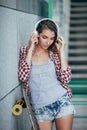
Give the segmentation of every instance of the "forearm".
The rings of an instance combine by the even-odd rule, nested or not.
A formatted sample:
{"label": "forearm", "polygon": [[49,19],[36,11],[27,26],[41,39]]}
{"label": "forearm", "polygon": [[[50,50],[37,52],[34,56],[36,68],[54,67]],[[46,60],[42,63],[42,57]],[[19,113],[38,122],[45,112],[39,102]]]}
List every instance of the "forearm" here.
{"label": "forearm", "polygon": [[64,83],[68,83],[71,79],[71,69],[67,62],[67,61],[65,57],[64,52],[63,50],[60,54],[61,68],[61,81]]}
{"label": "forearm", "polygon": [[65,57],[63,50],[59,55],[60,55],[61,67],[61,69],[62,71],[67,69],[68,65],[68,64]]}
{"label": "forearm", "polygon": [[31,65],[32,58],[33,50],[31,49],[29,49],[25,60],[29,66],[30,65]]}
{"label": "forearm", "polygon": [[28,53],[27,53],[25,61],[30,65],[31,65],[32,57],[35,47],[35,45],[37,42],[37,35],[36,34],[32,34],[29,41],[28,49]]}

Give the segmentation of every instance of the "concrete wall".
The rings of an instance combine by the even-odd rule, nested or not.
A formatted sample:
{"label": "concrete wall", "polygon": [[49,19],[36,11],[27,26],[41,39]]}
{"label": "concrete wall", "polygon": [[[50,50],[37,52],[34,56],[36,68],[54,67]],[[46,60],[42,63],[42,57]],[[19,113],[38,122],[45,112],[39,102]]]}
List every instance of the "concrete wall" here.
{"label": "concrete wall", "polygon": [[[22,97],[21,90],[21,86],[19,85],[18,76],[18,67],[19,53],[19,49],[21,45],[24,45],[28,43],[29,36],[32,29],[33,29],[33,25],[34,25],[38,18],[38,16],[36,15],[26,13],[17,11],[12,9],[0,6],[0,130],[26,130],[30,128],[28,117],[26,110],[26,109],[23,110],[23,114],[21,116],[17,117],[13,116],[11,110],[13,105],[15,104],[16,100]],[[17,86],[18,84],[19,86],[14,91],[10,93],[7,97],[3,98],[4,96]]]}

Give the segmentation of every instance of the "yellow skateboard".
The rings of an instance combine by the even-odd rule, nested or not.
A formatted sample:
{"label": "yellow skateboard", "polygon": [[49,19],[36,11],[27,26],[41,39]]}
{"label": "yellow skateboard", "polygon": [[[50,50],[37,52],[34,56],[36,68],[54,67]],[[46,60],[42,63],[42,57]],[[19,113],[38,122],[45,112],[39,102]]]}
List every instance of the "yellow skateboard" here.
{"label": "yellow skateboard", "polygon": [[15,104],[12,108],[12,114],[16,116],[20,116],[22,113],[23,112],[23,108],[27,108],[28,113],[30,120],[32,128],[32,130],[39,130],[39,127],[36,119],[33,112],[31,105],[29,101],[29,97],[28,97],[26,92],[24,88],[23,89],[23,98],[22,99],[18,99]]}

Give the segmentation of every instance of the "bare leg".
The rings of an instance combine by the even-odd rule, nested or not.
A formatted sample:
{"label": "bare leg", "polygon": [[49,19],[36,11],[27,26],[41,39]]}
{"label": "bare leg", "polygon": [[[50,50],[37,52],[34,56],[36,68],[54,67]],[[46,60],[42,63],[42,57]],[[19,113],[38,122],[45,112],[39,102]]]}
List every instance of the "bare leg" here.
{"label": "bare leg", "polygon": [[40,130],[51,130],[52,128],[52,121],[42,121],[44,122],[39,122],[39,126]]}
{"label": "bare leg", "polygon": [[73,119],[73,115],[67,115],[69,116],[60,117],[62,118],[55,119],[56,129],[57,130],[72,130]]}

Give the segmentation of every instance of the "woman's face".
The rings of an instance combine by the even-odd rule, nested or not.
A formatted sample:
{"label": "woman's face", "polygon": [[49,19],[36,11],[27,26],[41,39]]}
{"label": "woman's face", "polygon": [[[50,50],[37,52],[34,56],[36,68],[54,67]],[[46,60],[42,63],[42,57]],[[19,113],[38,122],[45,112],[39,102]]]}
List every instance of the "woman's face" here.
{"label": "woman's face", "polygon": [[43,29],[41,33],[40,32],[38,42],[40,46],[40,47],[44,49],[48,49],[50,46],[51,45],[53,44],[55,38],[55,34],[54,31],[49,30],[51,29]]}

